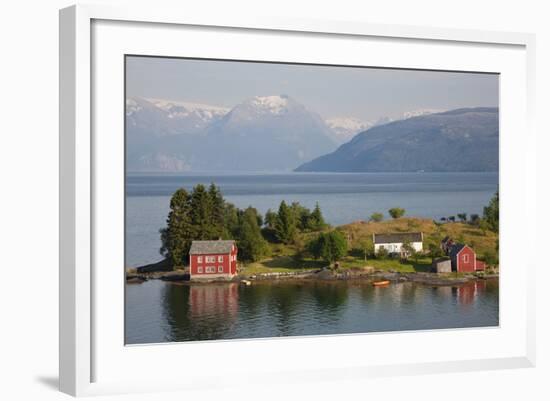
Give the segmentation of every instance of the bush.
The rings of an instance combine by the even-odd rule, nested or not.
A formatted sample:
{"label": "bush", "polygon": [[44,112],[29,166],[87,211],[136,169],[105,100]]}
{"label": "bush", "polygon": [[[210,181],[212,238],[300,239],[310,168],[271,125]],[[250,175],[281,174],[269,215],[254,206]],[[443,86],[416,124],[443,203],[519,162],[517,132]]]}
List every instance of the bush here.
{"label": "bush", "polygon": [[397,207],[395,207],[390,209],[389,208],[388,212],[392,218],[396,219],[401,217],[405,215],[405,209]]}
{"label": "bush", "polygon": [[383,221],[384,216],[383,214],[379,212],[376,212],[372,214],[371,215],[369,219],[369,220],[373,222],[379,222]]}

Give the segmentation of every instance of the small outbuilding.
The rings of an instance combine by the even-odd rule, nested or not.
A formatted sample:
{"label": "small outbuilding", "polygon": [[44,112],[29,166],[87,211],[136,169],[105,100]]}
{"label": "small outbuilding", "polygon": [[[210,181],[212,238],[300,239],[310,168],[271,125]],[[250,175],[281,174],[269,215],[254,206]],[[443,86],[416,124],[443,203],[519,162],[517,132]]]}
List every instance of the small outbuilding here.
{"label": "small outbuilding", "polygon": [[202,279],[231,278],[237,274],[237,247],[234,240],[212,240],[210,241],[193,241],[190,250],[189,255],[190,267],[189,271],[191,280],[198,279]]}
{"label": "small outbuilding", "polygon": [[447,257],[441,257],[443,258],[438,258],[433,260],[432,263],[432,272],[439,273],[451,273],[452,271],[452,266],[451,259]]}
{"label": "small outbuilding", "polygon": [[478,262],[475,251],[467,245],[458,243],[453,245],[450,249],[448,254],[451,260],[452,270],[456,272],[473,272],[481,270],[485,270],[486,265],[482,262]]}

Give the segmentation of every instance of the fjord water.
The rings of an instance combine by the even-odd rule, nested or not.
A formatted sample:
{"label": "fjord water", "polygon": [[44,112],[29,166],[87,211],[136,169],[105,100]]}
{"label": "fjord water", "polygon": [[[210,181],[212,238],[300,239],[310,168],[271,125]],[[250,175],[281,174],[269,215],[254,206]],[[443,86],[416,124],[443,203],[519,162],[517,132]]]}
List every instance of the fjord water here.
{"label": "fjord water", "polygon": [[154,280],[139,284],[126,285],[126,343],[131,344],[226,339],[378,332],[383,331],[438,329],[498,326],[498,280],[475,281],[461,287],[432,287],[407,283],[392,284],[386,287],[374,287],[365,281],[350,281],[256,282],[251,286],[243,286],[236,283],[202,284],[177,284]]}
{"label": "fjord water", "polygon": [[367,220],[374,211],[386,213],[390,207],[404,207],[408,216],[438,219],[460,213],[481,213],[498,187],[498,173],[311,173],[216,175],[190,173],[186,175],[164,174],[128,174],[126,181],[126,267],[133,267],[158,261],[160,242],[158,230],[164,226],[168,212],[170,197],[175,190],[181,187],[189,189],[200,183],[207,185],[213,182],[220,187],[225,198],[240,208],[255,207],[263,214],[270,208],[276,211],[282,199],[289,202],[297,201],[312,209],[318,201],[328,223],[335,225],[345,224],[358,220]]}
{"label": "fjord water", "polygon": [[[431,287],[407,283],[393,284],[385,288],[375,288],[365,282],[300,282],[256,283],[249,287],[232,284],[178,284],[152,280],[143,284],[126,284],[126,342],[130,344],[177,341],[327,334],[490,326],[498,325],[498,281],[481,281],[462,287]],[[407,215],[437,219],[459,213],[480,214],[498,187],[498,173],[360,173],[346,174],[316,173],[284,174],[215,175],[195,174],[183,175],[129,174],[126,183],[126,267],[135,266],[158,261],[160,244],[158,230],[165,224],[171,194],[179,187],[189,189],[200,183],[207,185],[212,182],[220,186],[225,198],[242,209],[250,205],[264,213],[269,208],[276,210],[281,200],[299,202],[312,209],[318,201],[327,221],[334,226],[358,220],[367,220],[371,213],[397,206],[405,208]]]}

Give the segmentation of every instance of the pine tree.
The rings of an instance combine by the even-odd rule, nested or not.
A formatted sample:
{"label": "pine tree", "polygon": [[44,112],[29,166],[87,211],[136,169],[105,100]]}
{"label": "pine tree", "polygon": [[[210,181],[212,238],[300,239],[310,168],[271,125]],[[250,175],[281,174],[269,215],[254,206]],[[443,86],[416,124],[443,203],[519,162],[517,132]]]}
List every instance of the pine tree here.
{"label": "pine tree", "polygon": [[212,234],[211,232],[212,239],[216,239],[222,237],[224,232],[224,211],[225,213],[224,203],[225,203],[222,195],[218,187],[213,183],[211,183],[208,192],[211,209],[211,225]]}
{"label": "pine tree", "polygon": [[314,209],[310,215],[308,221],[308,228],[315,231],[323,229],[326,225],[318,201]]}
{"label": "pine tree", "polygon": [[280,205],[275,224],[275,233],[276,237],[279,241],[283,243],[288,244],[292,243],[295,237],[296,233],[296,224],[295,217],[291,210],[283,200]]}
{"label": "pine tree", "polygon": [[178,266],[183,265],[191,244],[191,224],[189,212],[190,210],[190,197],[186,190],[179,188],[173,195],[170,202],[170,211],[167,220],[167,227],[160,230],[162,247],[161,245],[160,253],[164,256],[171,259],[173,265]]}
{"label": "pine tree", "polygon": [[316,259],[322,259],[330,263],[337,261],[341,258],[346,255],[348,246],[347,247],[347,242],[343,234],[337,231],[333,231],[328,233],[322,233],[308,244],[308,249]]}
{"label": "pine tree", "polygon": [[277,218],[277,213],[274,212],[270,209],[268,209],[265,215],[264,222],[267,227],[268,228],[273,229],[275,226]]}
{"label": "pine tree", "polygon": [[498,190],[490,201],[488,206],[484,207],[483,216],[484,220],[486,220],[489,229],[495,232],[499,232],[499,193]]}
{"label": "pine tree", "polygon": [[191,195],[190,207],[191,207],[190,213],[192,229],[192,239],[197,240],[212,240],[215,235],[215,230],[212,226],[213,217],[212,210],[212,204],[210,200],[210,197],[203,184],[198,184],[194,189]]}
{"label": "pine tree", "polygon": [[258,224],[258,214],[255,208],[250,207],[245,210],[240,212],[239,217],[239,224],[237,244],[239,251],[239,258],[243,260],[254,261],[260,260],[263,257],[268,253],[268,245],[261,233],[260,227]]}

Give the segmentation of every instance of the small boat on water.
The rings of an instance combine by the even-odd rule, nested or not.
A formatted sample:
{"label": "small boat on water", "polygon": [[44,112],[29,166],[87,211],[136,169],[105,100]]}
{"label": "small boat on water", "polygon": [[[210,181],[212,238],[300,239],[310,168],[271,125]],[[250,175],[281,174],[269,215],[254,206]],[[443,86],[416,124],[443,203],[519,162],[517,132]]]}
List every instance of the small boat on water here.
{"label": "small boat on water", "polygon": [[251,281],[247,280],[241,280],[241,284],[246,286],[250,286],[252,283]]}
{"label": "small boat on water", "polygon": [[377,281],[372,283],[373,286],[383,286],[391,284],[389,280],[384,280],[382,281]]}

